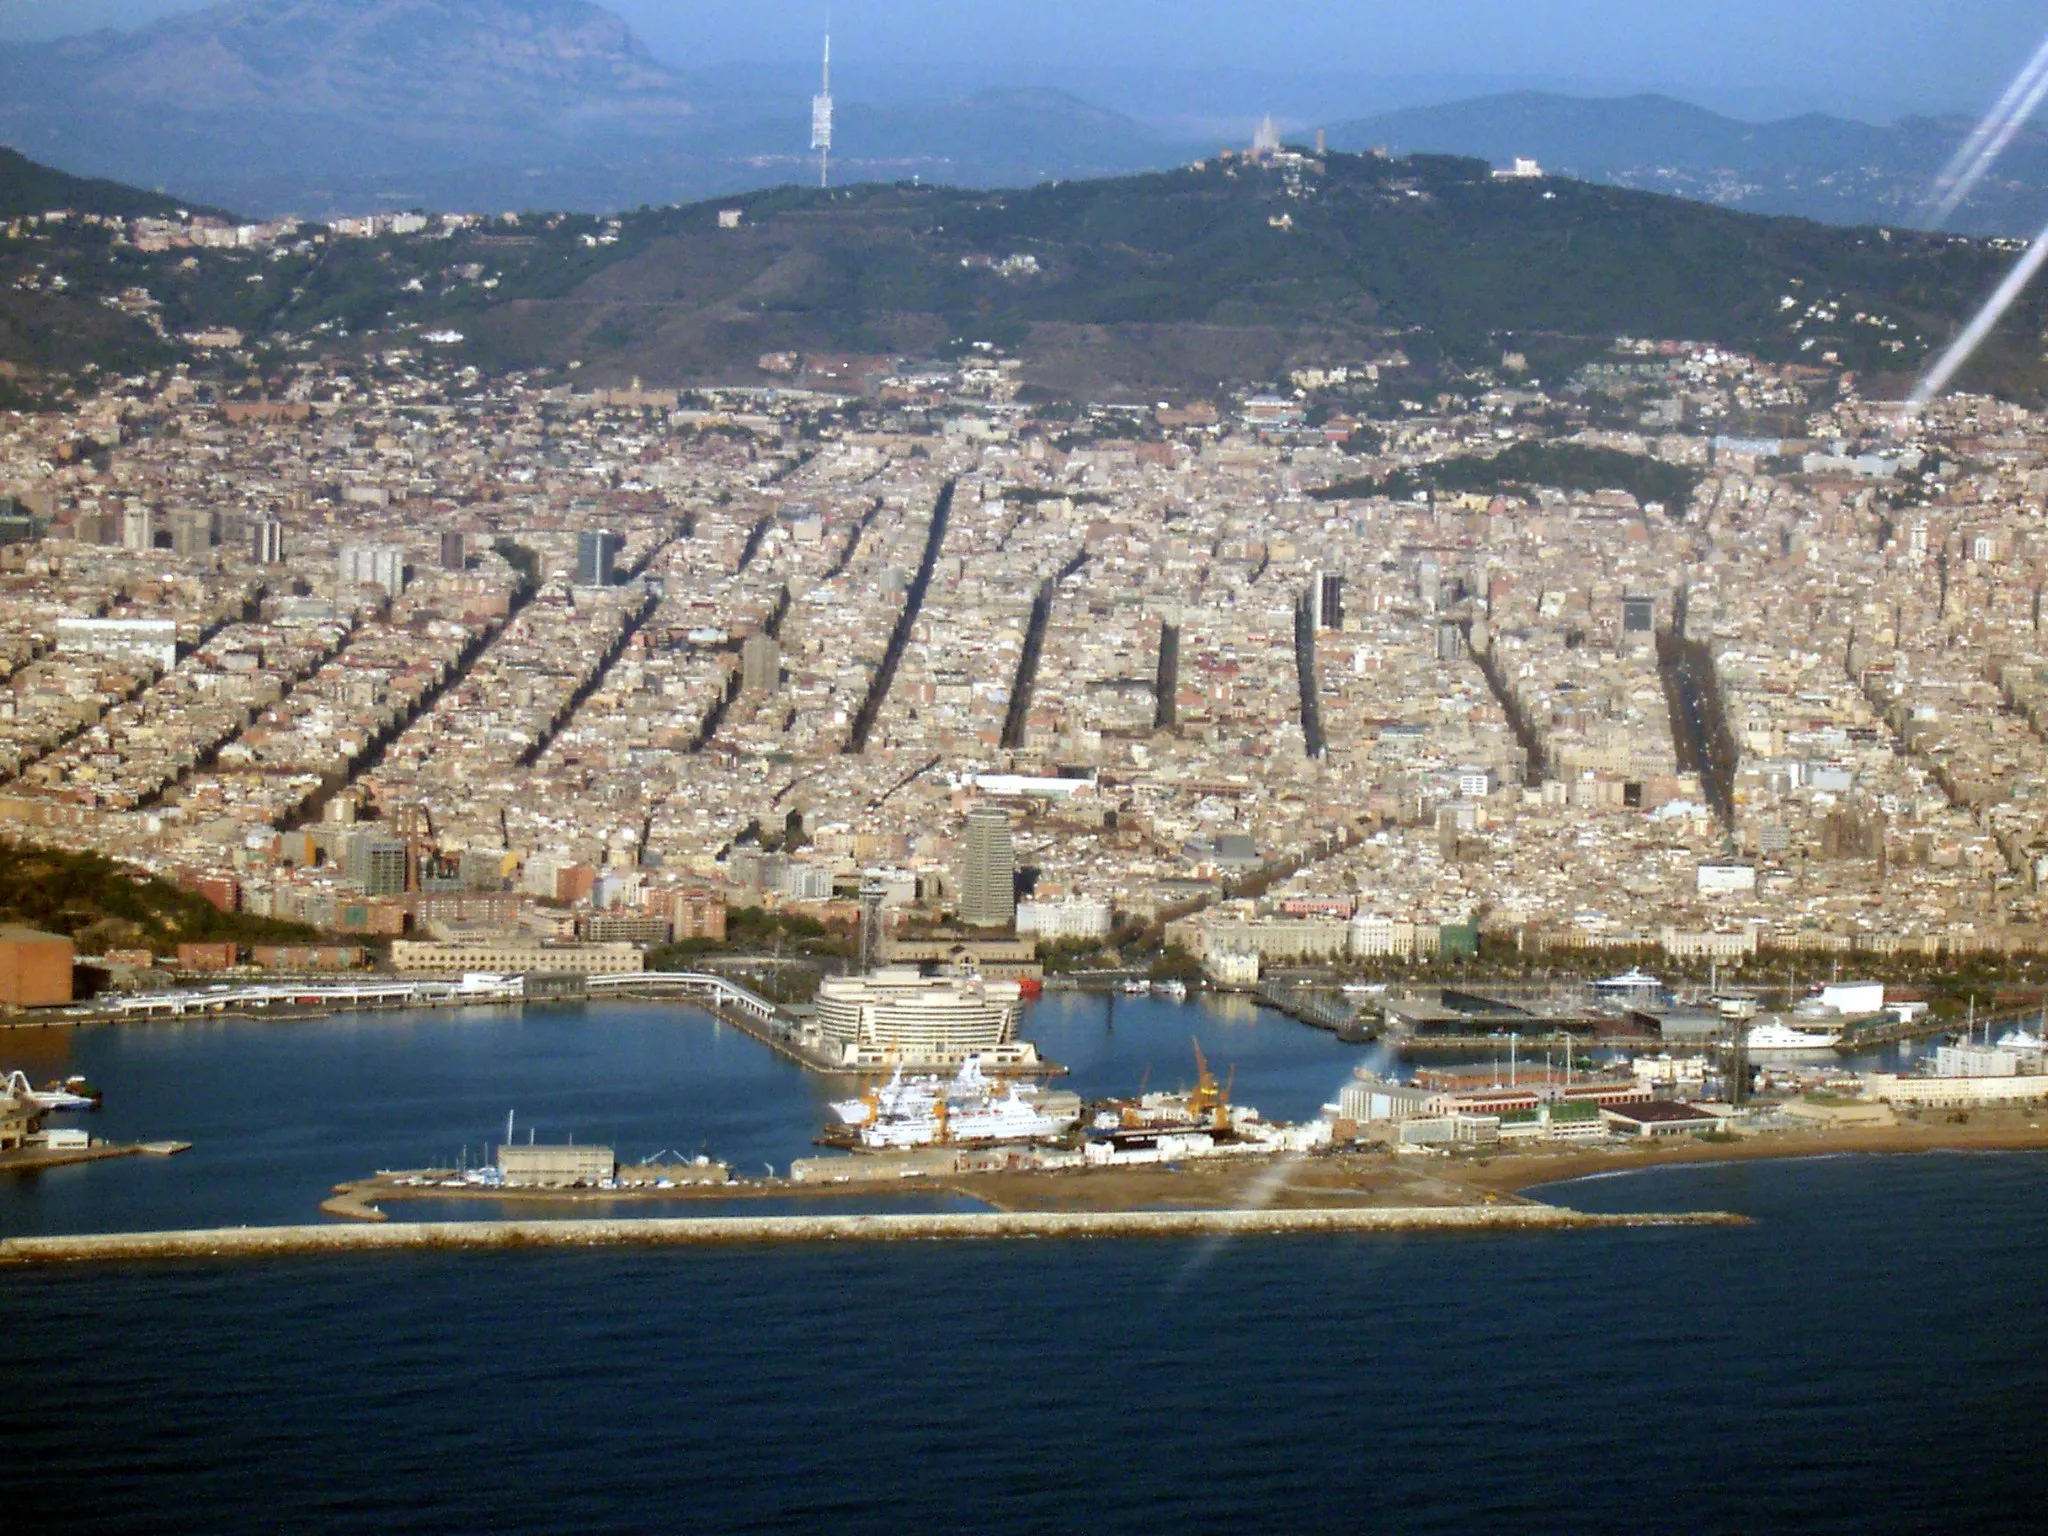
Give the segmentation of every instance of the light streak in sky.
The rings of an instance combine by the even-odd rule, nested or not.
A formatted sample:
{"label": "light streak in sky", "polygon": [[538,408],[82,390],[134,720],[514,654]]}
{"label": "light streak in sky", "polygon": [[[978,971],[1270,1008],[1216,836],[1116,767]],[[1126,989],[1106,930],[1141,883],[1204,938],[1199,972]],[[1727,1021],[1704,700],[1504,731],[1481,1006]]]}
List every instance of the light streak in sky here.
{"label": "light streak in sky", "polygon": [[2020,130],[2048,98],[2048,40],[2044,42],[1985,118],[1979,123],[1935,181],[1928,194],[1928,224],[1934,228],[1946,221],[1976,188]]}
{"label": "light streak in sky", "polygon": [[2043,229],[1988,301],[1917,385],[1909,400],[1904,417],[1909,421],[1951,382],[2048,261],[2048,228]]}

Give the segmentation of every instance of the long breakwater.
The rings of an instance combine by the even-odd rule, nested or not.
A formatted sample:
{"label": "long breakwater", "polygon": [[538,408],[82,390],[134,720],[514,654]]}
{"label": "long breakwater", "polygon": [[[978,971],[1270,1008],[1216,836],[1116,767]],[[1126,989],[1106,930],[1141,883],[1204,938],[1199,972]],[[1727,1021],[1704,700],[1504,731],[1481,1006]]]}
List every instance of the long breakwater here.
{"label": "long breakwater", "polygon": [[0,1267],[193,1259],[243,1259],[394,1250],[499,1251],[608,1247],[665,1247],[1011,1239],[1557,1231],[1653,1226],[1724,1226],[1744,1224],[1744,1218],[1726,1213],[1592,1215],[1547,1205],[1500,1205],[1435,1208],[1090,1212],[1015,1212],[682,1218],[678,1219],[411,1223],[353,1226],[301,1225],[17,1238],[0,1241]]}

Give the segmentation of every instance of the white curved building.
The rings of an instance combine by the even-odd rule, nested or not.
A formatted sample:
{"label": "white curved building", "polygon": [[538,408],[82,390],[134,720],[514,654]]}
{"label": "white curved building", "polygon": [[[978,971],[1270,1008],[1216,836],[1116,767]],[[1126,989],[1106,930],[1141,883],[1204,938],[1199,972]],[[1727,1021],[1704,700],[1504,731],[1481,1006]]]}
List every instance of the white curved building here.
{"label": "white curved building", "polygon": [[956,1066],[977,1054],[987,1067],[1025,1066],[1037,1063],[1035,1047],[1014,1038],[1022,1010],[1022,991],[1016,982],[946,976],[926,977],[909,968],[885,968],[860,977],[828,978],[822,982],[807,1031],[846,1068],[866,1070],[908,1067]]}

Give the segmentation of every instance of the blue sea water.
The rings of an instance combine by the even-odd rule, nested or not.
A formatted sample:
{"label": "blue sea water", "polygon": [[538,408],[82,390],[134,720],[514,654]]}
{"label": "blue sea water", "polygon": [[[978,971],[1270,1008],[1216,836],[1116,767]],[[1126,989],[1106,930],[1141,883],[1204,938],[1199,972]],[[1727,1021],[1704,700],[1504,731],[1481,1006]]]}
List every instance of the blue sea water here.
{"label": "blue sea water", "polygon": [[98,1532],[1041,1532],[1273,1531],[2038,1532],[2048,1483],[2037,1423],[2048,1394],[2048,1318],[2038,1298],[2048,1227],[2048,1158],[2014,1155],[1731,1164],[1591,1181],[1550,1192],[1582,1208],[1730,1207],[1754,1216],[1753,1227],[1470,1237],[987,1243],[864,1248],[384,1256],[19,1272],[1,1278],[0,1437],[11,1529]]}
{"label": "blue sea water", "polygon": [[[11,1272],[0,1277],[0,1466],[7,1529],[94,1532],[1031,1531],[2037,1531],[2048,1485],[2035,1422],[2048,1396],[2048,1318],[2037,1298],[2048,1239],[2048,1157],[2013,1155],[1710,1165],[1583,1181],[1545,1194],[1586,1210],[1733,1208],[1756,1218],[1750,1227],[1499,1236],[936,1244],[861,1248],[369,1256]],[[301,1024],[193,1023],[7,1039],[32,1076],[86,1071],[108,1091],[101,1134],[193,1139],[186,1157],[98,1164],[0,1184],[0,1231],[19,1232],[309,1220],[329,1185],[375,1167],[434,1161],[497,1136],[507,1106],[554,1134],[779,1165],[808,1152],[830,1088],[692,1009],[603,1007],[364,1016]],[[1089,1096],[1186,1081],[1193,1034],[1246,1101],[1281,1119],[1313,1113],[1364,1056],[1330,1037],[1256,1010],[1058,996],[1032,1011],[1029,1030]]]}

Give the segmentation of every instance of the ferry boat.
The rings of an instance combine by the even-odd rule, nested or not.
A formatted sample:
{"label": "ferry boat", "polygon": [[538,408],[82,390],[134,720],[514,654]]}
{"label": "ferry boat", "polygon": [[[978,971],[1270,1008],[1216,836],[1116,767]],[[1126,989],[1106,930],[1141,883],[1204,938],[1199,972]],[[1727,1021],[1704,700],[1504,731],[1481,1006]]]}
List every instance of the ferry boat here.
{"label": "ferry boat", "polygon": [[1151,985],[1146,979],[1126,979],[1122,984],[1121,991],[1127,995],[1148,995],[1151,989]]}
{"label": "ferry boat", "polygon": [[1186,1002],[1189,992],[1186,983],[1177,979],[1164,980],[1150,983],[1150,992],[1154,995],[1178,1002]]}
{"label": "ferry boat", "polygon": [[1836,1043],[1837,1035],[1795,1028],[1778,1019],[1750,1027],[1746,1037],[1747,1049],[1751,1056],[1831,1051]]}

